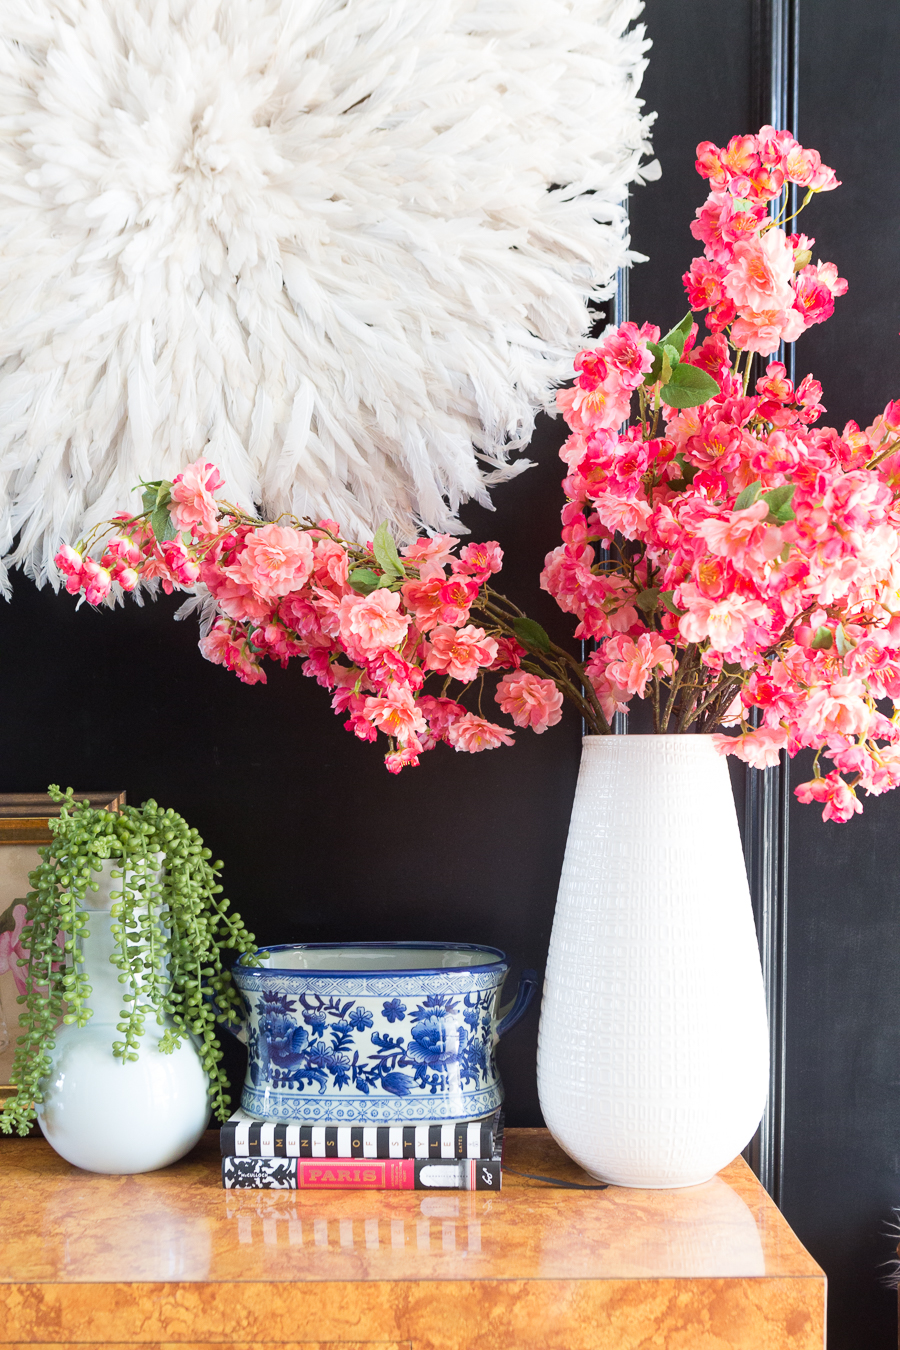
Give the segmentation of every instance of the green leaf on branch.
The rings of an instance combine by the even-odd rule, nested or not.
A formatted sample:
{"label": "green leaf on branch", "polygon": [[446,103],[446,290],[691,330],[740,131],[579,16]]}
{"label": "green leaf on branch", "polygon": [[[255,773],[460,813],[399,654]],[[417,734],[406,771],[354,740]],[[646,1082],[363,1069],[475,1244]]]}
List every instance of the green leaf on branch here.
{"label": "green leaf on branch", "polygon": [[668,345],[675,347],[679,360],[683,353],[685,343],[693,325],[693,316],[690,309],[681,321],[661,339],[660,345],[664,347]]}
{"label": "green leaf on branch", "polygon": [[663,402],[669,407],[681,409],[700,405],[706,402],[720,392],[720,388],[715,379],[704,370],[686,363],[681,363],[675,367],[668,382],[664,384],[660,396]]}
{"label": "green leaf on branch", "polygon": [[653,357],[653,363],[650,369],[646,373],[644,377],[644,384],[649,386],[655,384],[659,379],[662,368],[663,354],[661,346],[652,342],[647,342],[648,349]]}
{"label": "green leaf on branch", "polygon": [[176,537],[176,530],[167,505],[159,505],[153,510],[150,521],[154,535],[158,543],[162,544]]}
{"label": "green leaf on branch", "polygon": [[699,467],[691,464],[687,461],[683,453],[679,452],[675,456],[675,462],[679,465],[681,472],[679,479],[669,480],[668,486],[674,490],[679,491],[690,485],[699,471]]}
{"label": "green leaf on branch", "polygon": [[681,617],[686,611],[679,609],[674,602],[674,590],[668,590],[659,592],[659,599],[666,609],[674,615]]}
{"label": "green leaf on branch", "polygon": [[762,500],[766,502],[769,508],[767,523],[774,524],[785,523],[796,518],[791,503],[795,490],[795,485],[787,484],[776,488],[762,494]]}
{"label": "green leaf on branch", "polygon": [[812,640],[811,647],[816,650],[830,650],[834,644],[834,638],[832,630],[826,626],[821,626],[817,628]]}
{"label": "green leaf on branch", "polygon": [[163,506],[167,506],[172,501],[172,482],[168,480],[157,480],[149,481],[141,480],[143,489],[142,498],[142,504],[144,512],[149,512]]}
{"label": "green leaf on branch", "polygon": [[359,568],[349,573],[348,583],[355,592],[362,595],[367,595],[382,585],[382,578],[372,570],[365,568]]}
{"label": "green leaf on branch", "polygon": [[759,498],[762,486],[761,480],[757,480],[743,490],[737,498],[734,505],[734,510],[741,510],[746,509],[753,505]]}
{"label": "green leaf on branch", "polygon": [[634,603],[641,611],[648,615],[656,609],[660,596],[659,587],[642,589],[634,598]]}
{"label": "green leaf on branch", "polygon": [[529,649],[549,654],[551,643],[549,636],[542,626],[535,621],[524,616],[516,618],[512,621],[512,626],[518,639],[523,646]]}
{"label": "green leaf on branch", "polygon": [[856,645],[846,634],[842,625],[839,624],[835,631],[835,641],[838,653],[841,657],[845,657],[853,650]]}
{"label": "green leaf on branch", "polygon": [[403,577],[405,573],[396,546],[385,521],[377,529],[373,543],[373,551],[376,560],[386,575],[393,577]]}
{"label": "green leaf on branch", "polygon": [[730,204],[732,209],[739,212],[745,212],[751,210],[751,203],[748,199],[735,197],[736,198],[731,198]]}

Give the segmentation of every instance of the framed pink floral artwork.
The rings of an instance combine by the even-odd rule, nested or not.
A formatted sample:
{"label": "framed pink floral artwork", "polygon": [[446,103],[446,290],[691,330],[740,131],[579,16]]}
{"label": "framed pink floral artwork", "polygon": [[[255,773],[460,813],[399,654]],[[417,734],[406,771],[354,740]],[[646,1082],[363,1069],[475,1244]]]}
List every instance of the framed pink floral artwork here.
{"label": "framed pink floral artwork", "polygon": [[[24,974],[17,960],[25,955],[20,940],[25,917],[25,897],[30,889],[28,875],[40,862],[39,849],[52,841],[49,820],[59,814],[60,809],[46,794],[0,794],[0,1104],[9,1093],[15,1091],[10,1080],[17,1039],[20,1007],[16,999],[25,989]],[[93,806],[117,811],[125,801],[125,792],[75,793],[78,799],[88,798]]]}

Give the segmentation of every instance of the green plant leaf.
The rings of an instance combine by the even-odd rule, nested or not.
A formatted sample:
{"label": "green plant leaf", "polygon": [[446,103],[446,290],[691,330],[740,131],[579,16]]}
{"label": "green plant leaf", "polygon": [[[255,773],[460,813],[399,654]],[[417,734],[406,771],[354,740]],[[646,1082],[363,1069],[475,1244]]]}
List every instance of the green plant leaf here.
{"label": "green plant leaf", "polygon": [[152,511],[157,506],[157,500],[159,483],[147,485],[142,495],[142,506],[144,511]]}
{"label": "green plant leaf", "polygon": [[377,529],[373,543],[373,551],[376,560],[386,574],[393,576],[404,576],[405,574],[395,543],[390,533],[386,520]]}
{"label": "green plant leaf", "polygon": [[690,332],[693,322],[693,313],[689,310],[681,321],[661,339],[660,346],[672,345],[675,349],[680,360],[683,353],[685,343]]}
{"label": "green plant leaf", "polygon": [[153,511],[151,517],[151,526],[157,542],[162,543],[174,539],[177,534],[167,505],[159,505]]}
{"label": "green plant leaf", "polygon": [[679,452],[675,456],[675,461],[679,466],[681,470],[680,479],[676,480],[670,480],[669,486],[678,490],[690,485],[699,471],[699,467],[689,463],[683,454]]}
{"label": "green plant leaf", "polygon": [[856,644],[848,638],[841,624],[839,624],[835,631],[835,642],[839,655],[843,657],[849,654],[855,648]]}
{"label": "green plant leaf", "polygon": [[686,363],[680,363],[672,372],[671,377],[661,390],[661,399],[669,407],[681,409],[700,405],[706,402],[720,392],[720,388],[715,379],[704,370]]}
{"label": "green plant leaf", "polygon": [[659,592],[659,599],[666,609],[674,615],[680,617],[686,612],[678,608],[674,602],[674,589],[670,590]]}
{"label": "green plant leaf", "polygon": [[382,578],[372,570],[365,568],[359,568],[349,573],[348,583],[353,590],[362,595],[367,595],[381,586]]}
{"label": "green plant leaf", "polygon": [[767,523],[785,523],[796,518],[791,503],[795,490],[795,484],[785,484],[762,494],[762,498],[767,504],[769,508]]}
{"label": "green plant leaf", "polygon": [[645,613],[649,615],[656,609],[660,596],[659,587],[642,589],[634,598],[634,604]]}
{"label": "green plant leaf", "polygon": [[540,624],[526,617],[518,617],[512,621],[512,626],[518,639],[524,647],[546,653],[550,652],[551,644],[549,636]]}
{"label": "green plant leaf", "polygon": [[812,640],[811,647],[816,650],[830,650],[834,644],[833,632],[828,626],[821,626],[817,628]]}
{"label": "green plant leaf", "polygon": [[644,377],[644,384],[649,386],[657,382],[660,377],[662,366],[663,355],[661,346],[652,342],[648,342],[648,349],[653,357],[653,363],[650,369],[646,373]]}
{"label": "green plant leaf", "polygon": [[761,490],[761,480],[757,480],[743,490],[737,498],[734,505],[734,510],[742,510],[754,505],[759,498]]}
{"label": "green plant leaf", "polygon": [[730,204],[733,210],[741,212],[745,212],[751,210],[751,204],[749,200],[745,198],[733,197]]}

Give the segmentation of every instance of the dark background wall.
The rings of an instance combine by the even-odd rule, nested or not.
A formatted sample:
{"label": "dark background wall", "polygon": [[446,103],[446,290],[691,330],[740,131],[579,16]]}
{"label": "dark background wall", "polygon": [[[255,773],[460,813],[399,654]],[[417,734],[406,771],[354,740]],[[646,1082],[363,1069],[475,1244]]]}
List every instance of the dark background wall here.
{"label": "dark background wall", "polygon": [[[51,780],[84,789],[125,788],[132,803],[152,796],[184,813],[226,863],[226,891],[262,941],[422,938],[488,942],[509,952],[515,977],[525,964],[543,968],[578,761],[580,728],[572,718],[541,737],[520,735],[513,749],[462,757],[442,746],[396,780],[384,772],[378,750],[349,737],[330,711],[326,694],[294,668],[270,670],[268,686],[249,688],[199,657],[194,622],[172,623],[175,599],[98,614],[18,578],[12,605],[0,604],[0,700],[4,725],[0,791],[42,791]],[[833,1350],[879,1350],[896,1344],[895,1295],[881,1283],[894,1245],[887,1229],[900,1196],[900,916],[897,877],[900,792],[867,803],[865,813],[846,826],[823,825],[812,807],[790,811],[783,1206],[790,1222],[830,1276],[829,1344]],[[803,227],[818,238],[815,256],[835,260],[851,285],[833,320],[798,343],[798,368],[822,379],[830,422],[869,421],[900,388],[898,105],[894,64],[900,45],[900,7],[885,0],[849,7],[838,0],[800,0],[799,135],[835,167],[845,186],[808,210]],[[680,278],[696,248],[687,223],[706,193],[693,171],[694,145],[758,126],[752,45],[759,0],[648,1],[644,17],[654,43],[643,92],[659,117],[654,139],[664,176],[636,193],[632,205],[633,245],[651,258],[631,276],[631,316],[670,325],[686,309]],[[498,538],[508,553],[504,584],[560,640],[569,624],[536,585],[543,556],[557,541],[561,428],[548,420],[532,444],[537,467],[496,492],[496,513],[471,508],[465,516],[476,538]],[[534,1072],[537,1017],[533,1012],[501,1048],[511,1125],[540,1124]]]}

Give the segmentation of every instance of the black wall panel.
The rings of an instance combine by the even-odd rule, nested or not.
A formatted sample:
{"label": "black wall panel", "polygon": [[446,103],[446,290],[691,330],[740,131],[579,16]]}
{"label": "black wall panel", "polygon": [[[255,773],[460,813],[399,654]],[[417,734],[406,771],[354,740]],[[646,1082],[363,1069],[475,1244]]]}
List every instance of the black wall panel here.
{"label": "black wall panel", "polygon": [[[823,825],[796,803],[792,809],[789,879],[787,998],[788,1053],[783,1207],[791,1223],[830,1275],[829,1345],[837,1349],[896,1345],[896,1294],[882,1283],[898,1237],[889,1233],[893,1206],[900,1205],[900,796],[865,799],[865,813],[841,828]],[[900,99],[894,56],[900,47],[900,5],[878,0],[850,7],[838,0],[801,0],[799,109],[801,141],[815,146],[843,181],[840,189],[814,202],[802,217],[806,231],[816,237],[815,257],[834,260],[850,286],[830,321],[797,342],[798,373],[812,371],[823,384],[828,423],[840,427],[851,417],[865,427],[900,390]]]}

